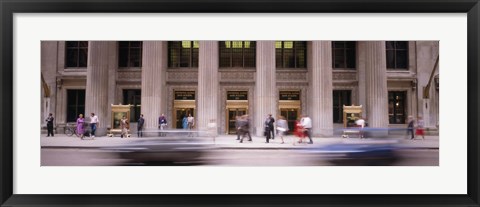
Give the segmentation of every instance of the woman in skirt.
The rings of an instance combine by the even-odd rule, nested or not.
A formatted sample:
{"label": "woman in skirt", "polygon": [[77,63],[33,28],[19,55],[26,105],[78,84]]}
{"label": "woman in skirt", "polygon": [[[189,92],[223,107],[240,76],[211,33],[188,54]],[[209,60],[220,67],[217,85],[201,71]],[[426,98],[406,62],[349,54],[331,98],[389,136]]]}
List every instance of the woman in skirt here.
{"label": "woman in skirt", "polygon": [[[305,130],[301,124],[299,119],[295,121],[295,127],[294,132],[295,136],[299,138],[299,139],[298,143],[302,143],[304,138],[305,138]],[[295,140],[294,139],[293,144],[295,144]]]}
{"label": "woman in skirt", "polygon": [[84,134],[84,123],[85,123],[84,121],[83,114],[79,114],[79,118],[77,118],[76,125],[77,126],[76,129],[77,136],[80,136],[80,138],[83,138]]}
{"label": "woman in skirt", "polygon": [[417,126],[416,133],[415,133],[417,136],[420,135],[422,136],[422,139],[425,139],[424,134],[425,136],[424,126],[424,122],[421,116],[419,116],[417,122]]}

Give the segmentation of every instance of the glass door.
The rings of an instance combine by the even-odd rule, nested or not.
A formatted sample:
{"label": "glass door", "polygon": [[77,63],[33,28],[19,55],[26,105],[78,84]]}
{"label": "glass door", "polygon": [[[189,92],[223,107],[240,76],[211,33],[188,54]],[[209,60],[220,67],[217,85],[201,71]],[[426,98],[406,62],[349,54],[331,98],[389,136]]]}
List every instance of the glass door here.
{"label": "glass door", "polygon": [[237,116],[241,116],[247,114],[247,109],[245,108],[229,108],[227,114],[228,117],[227,130],[228,128],[227,133],[230,134],[236,134],[236,126],[235,128],[236,118]]}
{"label": "glass door", "polygon": [[283,108],[279,110],[281,111],[280,112],[281,116],[285,117],[286,120],[288,124],[289,129],[288,133],[293,132],[295,125],[295,121],[297,120],[298,116],[298,112],[299,110],[295,108]]}
{"label": "glass door", "polygon": [[195,117],[194,110],[193,108],[176,108],[175,111],[174,116],[175,124],[175,128],[178,129],[183,129],[182,123],[183,117],[188,116],[188,114],[190,114],[194,117]]}

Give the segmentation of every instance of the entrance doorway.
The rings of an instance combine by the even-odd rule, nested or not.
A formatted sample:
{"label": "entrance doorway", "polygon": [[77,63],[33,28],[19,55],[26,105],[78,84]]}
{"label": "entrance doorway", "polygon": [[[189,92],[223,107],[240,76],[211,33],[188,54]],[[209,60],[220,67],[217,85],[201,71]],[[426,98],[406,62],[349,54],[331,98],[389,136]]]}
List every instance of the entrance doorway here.
{"label": "entrance doorway", "polygon": [[299,115],[298,114],[299,110],[296,108],[281,108],[280,111],[281,116],[285,117],[286,120],[288,124],[289,130],[288,132],[290,133],[293,132],[295,126],[295,122],[297,119]]}
{"label": "entrance doorway", "polygon": [[183,127],[182,123],[183,117],[188,116],[188,114],[190,114],[194,117],[195,117],[194,108],[175,108],[174,118],[175,124],[175,128],[178,129],[183,129]]}
{"label": "entrance doorway", "polygon": [[228,116],[227,131],[228,134],[236,134],[236,125],[235,127],[236,117],[238,116],[242,116],[246,114],[247,114],[247,108],[229,108],[227,112]]}

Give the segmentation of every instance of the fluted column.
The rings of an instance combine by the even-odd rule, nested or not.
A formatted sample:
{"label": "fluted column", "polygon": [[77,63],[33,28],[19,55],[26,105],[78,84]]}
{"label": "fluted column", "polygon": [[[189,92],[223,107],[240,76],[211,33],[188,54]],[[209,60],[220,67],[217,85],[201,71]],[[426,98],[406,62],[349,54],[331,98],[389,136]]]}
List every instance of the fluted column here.
{"label": "fluted column", "polygon": [[208,130],[208,123],[212,122],[216,123],[217,129],[211,131],[218,135],[218,126],[220,126],[218,120],[218,108],[219,106],[218,101],[219,81],[218,74],[219,60],[218,45],[218,41],[199,41],[199,59],[198,82],[198,91],[197,104],[198,108],[197,113],[197,124],[198,130],[204,131]]}
{"label": "fluted column", "polygon": [[[363,107],[363,114],[364,116],[368,114],[367,103],[366,99],[367,101],[366,94],[367,96],[366,87],[366,81],[365,74],[366,76],[365,61],[366,51],[365,46],[366,42],[362,41],[358,41],[357,44],[357,65],[358,81],[358,104],[356,105],[362,105]],[[355,103],[355,101],[352,102]]]}
{"label": "fluted column", "polygon": [[264,126],[264,122],[268,114],[272,114],[272,116],[276,118],[277,107],[276,92],[277,94],[276,87],[275,45],[275,41],[257,41],[256,44],[256,74],[255,97],[255,132],[256,136],[263,136]]}
{"label": "fluted column", "polygon": [[89,41],[87,71],[86,91],[85,106],[85,115],[88,121],[91,113],[95,113],[99,117],[99,122],[96,134],[101,136],[106,134],[106,128],[110,126],[109,113],[110,115],[108,104],[108,87],[109,79],[108,72],[110,67],[114,67],[118,64],[114,62],[116,54],[116,42],[112,41]]}
{"label": "fluted column", "polygon": [[331,41],[313,41],[309,43],[308,48],[310,56],[309,61],[309,73],[310,77],[309,82],[309,92],[310,108],[308,116],[312,119],[312,131],[314,136],[329,136],[333,135],[333,107],[332,98],[333,94],[332,89],[332,50]]}
{"label": "fluted column", "polygon": [[384,128],[388,126],[388,92],[387,87],[386,64],[386,54],[385,41],[367,41],[365,44],[365,51],[366,57],[365,61],[366,91],[368,114],[368,121],[369,127],[373,127]]}
{"label": "fluted column", "polygon": [[[144,128],[145,130],[158,128],[158,118],[163,112],[167,117],[166,108],[166,83],[167,53],[167,46],[168,42],[164,41],[144,41],[142,49],[142,73],[141,96],[141,113],[144,114],[145,123]],[[173,122],[168,125],[173,126]]]}

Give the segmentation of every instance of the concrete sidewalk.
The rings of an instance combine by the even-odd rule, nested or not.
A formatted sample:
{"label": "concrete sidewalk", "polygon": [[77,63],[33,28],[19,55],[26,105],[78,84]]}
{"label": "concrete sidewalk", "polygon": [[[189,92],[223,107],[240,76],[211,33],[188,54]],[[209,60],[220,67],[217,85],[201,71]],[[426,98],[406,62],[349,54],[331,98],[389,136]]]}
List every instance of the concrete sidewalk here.
{"label": "concrete sidewalk", "polygon": [[[368,143],[375,142],[380,139],[366,138],[368,139],[331,137],[313,137],[313,144],[299,143],[293,144],[293,139],[298,140],[297,138],[291,135],[284,137],[285,143],[281,145],[281,139],[277,137],[269,143],[265,143],[265,137],[253,137],[251,142],[246,140],[245,138],[243,144],[236,140],[236,135],[221,135],[216,137],[214,142],[213,137],[200,137],[194,138],[208,143],[213,144],[217,147],[223,149],[292,149],[318,147],[334,143]],[[111,137],[96,137],[93,139],[87,138],[83,140],[75,136],[69,137],[62,134],[55,135],[55,137],[48,137],[44,134],[42,134],[40,140],[41,148],[98,148],[125,145],[132,144],[140,140],[163,139],[165,137],[147,137],[143,138],[133,137],[129,138]],[[401,138],[393,138],[387,140],[398,143],[399,146],[418,149],[439,149],[439,136],[426,136],[424,141],[420,138],[418,138],[413,140]]]}

